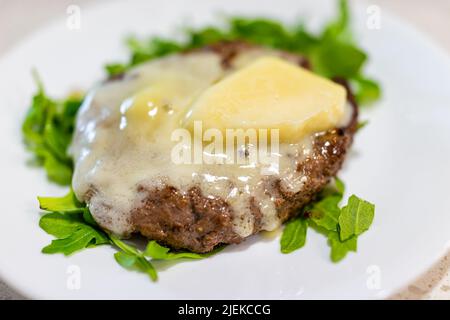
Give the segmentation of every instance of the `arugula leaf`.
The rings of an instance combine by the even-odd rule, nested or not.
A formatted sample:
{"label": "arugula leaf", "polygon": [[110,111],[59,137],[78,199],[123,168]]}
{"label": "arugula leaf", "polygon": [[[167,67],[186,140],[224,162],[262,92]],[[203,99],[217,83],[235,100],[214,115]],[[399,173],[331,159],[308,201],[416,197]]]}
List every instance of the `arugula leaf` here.
{"label": "arugula leaf", "polygon": [[58,238],[57,240],[53,240],[50,245],[43,248],[42,253],[62,253],[65,255],[69,255],[75,252],[83,249],[89,246],[94,246],[109,243],[109,240],[106,234],[102,231],[95,229],[84,221],[82,214],[78,213],[66,214],[55,212],[44,215],[40,220],[39,226],[48,233]]}
{"label": "arugula leaf", "polygon": [[306,28],[303,23],[301,23],[293,29],[292,37],[290,45],[289,44],[290,49],[285,49],[298,54],[303,54],[307,56],[311,54],[311,50],[319,45],[320,45],[320,38],[308,32]]}
{"label": "arugula leaf", "polygon": [[361,130],[362,129],[366,126],[368,125],[369,121],[367,120],[362,120],[364,121],[359,121],[357,125],[357,131]]}
{"label": "arugula leaf", "polygon": [[338,177],[334,177],[334,186],[338,194],[342,197],[345,192],[345,185],[343,181],[339,178]]}
{"label": "arugula leaf", "polygon": [[147,259],[126,252],[120,251],[114,254],[114,257],[117,263],[126,269],[131,270],[137,271],[145,273],[149,276],[152,281],[156,281],[158,278],[156,269],[153,266]]}
{"label": "arugula leaf", "polygon": [[134,37],[130,37],[127,41],[127,45],[132,52],[132,56],[130,66],[133,66],[146,61],[173,53],[182,51],[185,47],[181,45],[174,41],[164,39],[157,37],[153,38],[148,41],[140,41]]}
{"label": "arugula leaf", "polygon": [[282,234],[280,241],[281,248],[281,252],[286,254],[294,251],[304,246],[306,240],[306,236],[308,224],[307,220],[302,218],[297,218],[288,222],[285,227]]}
{"label": "arugula leaf", "polygon": [[109,77],[113,77],[118,76],[124,73],[125,73],[128,68],[127,64],[113,63],[112,64],[108,64],[104,66],[105,70],[109,76]]}
{"label": "arugula leaf", "polygon": [[381,89],[379,84],[373,80],[360,76],[358,76],[352,79],[351,84],[354,89],[356,93],[355,98],[358,104],[365,105],[370,104],[380,99],[381,95]]}
{"label": "arugula leaf", "polygon": [[48,211],[56,211],[61,212],[78,211],[83,210],[86,206],[78,201],[72,189],[71,189],[68,194],[62,197],[38,197],[39,205],[40,205],[40,209]]}
{"label": "arugula leaf", "polygon": [[73,171],[72,167],[68,163],[62,162],[55,157],[52,153],[45,153],[43,161],[43,165],[46,172],[49,180],[61,185],[69,185],[71,182]]}
{"label": "arugula leaf", "polygon": [[86,205],[79,202],[71,189],[66,196],[60,197],[38,197],[41,209],[52,212],[45,215],[40,219],[39,225],[43,230],[57,238],[51,242],[51,244],[43,248],[42,252],[47,254],[62,253],[65,255],[69,255],[86,248],[109,243],[113,244],[121,250],[114,255],[116,261],[125,268],[146,273],[154,282],[157,278],[157,272],[151,263],[147,260],[146,255],[154,259],[159,259],[170,260],[182,258],[198,259],[208,257],[220,251],[223,247],[218,248],[206,254],[199,254],[188,252],[169,252],[170,249],[159,245],[155,241],[151,241],[148,245],[144,253],[132,245],[125,242],[112,235],[106,234],[96,223]]}
{"label": "arugula leaf", "polygon": [[210,252],[202,254],[184,251],[180,252],[170,252],[170,248],[165,247],[160,245],[155,241],[150,241],[147,245],[145,252],[144,250],[144,255],[153,259],[158,260],[172,260],[185,258],[190,259],[201,259],[209,257],[221,251],[225,247],[219,247]]}
{"label": "arugula leaf", "polygon": [[73,166],[72,160],[67,153],[67,150],[72,138],[76,114],[82,102],[82,98],[75,94],[60,102],[53,100],[46,95],[42,83],[35,72],[34,77],[37,84],[38,90],[34,96],[30,107],[22,125],[22,133],[24,142],[28,150],[34,154],[34,163],[45,167],[49,180],[62,185],[69,185],[71,181]]}
{"label": "arugula leaf", "polygon": [[328,241],[331,248],[331,259],[333,262],[337,262],[343,259],[349,251],[357,251],[357,237],[362,233],[368,229],[373,220],[374,214],[374,206],[370,203],[361,199],[354,195],[349,198],[347,205],[343,207],[339,216],[338,231],[332,231],[328,233]]}
{"label": "arugula leaf", "polygon": [[337,176],[334,180],[334,185],[330,185],[327,187],[321,193],[319,196],[319,200],[314,203],[306,208],[309,217],[316,225],[325,229],[329,231],[337,231],[338,222],[339,216],[341,212],[339,205],[343,197],[345,191],[345,187],[343,183]]}
{"label": "arugula leaf", "polygon": [[357,77],[367,59],[367,56],[362,49],[358,48],[354,42],[350,28],[350,18],[348,4],[346,0],[340,0],[339,5],[339,13],[337,19],[327,24],[322,32],[320,42],[314,49],[310,57],[315,71],[329,78],[341,77],[349,79]]}
{"label": "arugula leaf", "polygon": [[80,216],[76,214],[65,214],[57,212],[53,212],[42,216],[39,222],[39,226],[46,232],[60,239],[67,238],[72,234],[79,229],[83,227],[84,222]]}
{"label": "arugula leaf", "polygon": [[129,254],[123,251],[118,251],[120,252],[116,252],[114,255],[115,260],[122,266],[127,269],[132,269],[136,263],[137,258],[135,255]]}
{"label": "arugula leaf", "polygon": [[341,41],[346,42],[352,42],[352,36],[350,28],[350,16],[348,4],[347,0],[340,0],[339,3],[338,17],[333,21],[332,21],[326,26],[322,32],[322,39],[332,39]]}
{"label": "arugula leaf", "polygon": [[369,227],[373,219],[374,211],[373,205],[353,195],[348,199],[348,204],[341,209],[339,205],[343,197],[345,191],[345,187],[341,179],[335,178],[334,183],[327,186],[320,194],[317,201],[306,207],[303,215],[305,218],[297,218],[288,223],[282,234],[281,241],[281,253],[288,253],[296,250],[304,245],[308,225],[327,237],[331,250],[330,258],[333,262],[337,262],[341,260],[351,251],[356,251],[357,247],[357,237]]}
{"label": "arugula leaf", "polygon": [[333,231],[328,233],[328,242],[331,248],[330,258],[334,262],[338,262],[346,256],[348,252],[352,251],[356,252],[357,248],[357,238],[358,237],[354,236],[344,241],[340,240],[338,232]]}
{"label": "arugula leaf", "polygon": [[327,77],[332,78],[336,77],[351,78],[356,77],[363,65],[367,61],[367,56],[364,52],[352,45],[335,41],[329,41],[314,49],[313,54],[311,57],[312,64],[315,71]]}
{"label": "arugula leaf", "polygon": [[230,27],[230,38],[235,39],[244,39],[250,42],[261,45],[276,48],[281,48],[289,49],[291,40],[291,34],[278,22],[267,19],[259,18],[260,19],[233,18],[229,21]]}
{"label": "arugula leaf", "polygon": [[67,237],[62,239],[53,240],[50,245],[47,246],[42,249],[43,253],[51,254],[56,253],[62,253],[65,255],[69,255],[75,252],[86,248],[91,245],[97,246],[98,245],[109,243],[108,239],[105,235],[100,233],[91,227],[86,225],[81,227]]}
{"label": "arugula leaf", "polygon": [[109,243],[110,241],[106,233],[100,229],[93,219],[87,207],[77,200],[71,189],[68,194],[62,197],[38,197],[41,209],[52,212],[40,217],[39,226],[46,232],[54,236],[58,239],[52,241],[51,244],[43,248],[42,253],[61,253],[68,255],[85,248]]}
{"label": "arugula leaf", "polygon": [[126,243],[114,236],[110,235],[111,240],[121,251],[115,253],[114,257],[118,264],[127,269],[132,270],[139,271],[145,273],[149,276],[151,280],[156,281],[158,277],[157,272],[151,262],[147,260],[142,252],[136,248]]}
{"label": "arugula leaf", "polygon": [[200,30],[188,30],[188,36],[190,40],[187,46],[189,48],[197,48],[201,47],[222,41],[227,40],[231,40],[231,36],[226,32],[214,27],[207,27]]}
{"label": "arugula leaf", "polygon": [[310,210],[311,214],[310,215],[311,220],[313,220],[315,224],[329,231],[337,231],[338,221],[341,211],[338,205],[341,200],[341,196],[331,196],[323,199],[313,204]]}
{"label": "arugula leaf", "polygon": [[83,210],[82,215],[84,221],[88,224],[92,226],[100,229],[101,230],[100,228],[92,216],[89,209],[86,206]]}
{"label": "arugula leaf", "polygon": [[374,216],[375,206],[367,201],[361,199],[354,195],[353,195],[348,199],[348,204],[344,207],[342,209],[341,215],[339,216],[340,236],[341,240],[345,241],[353,236],[358,236],[369,228],[373,220]]}

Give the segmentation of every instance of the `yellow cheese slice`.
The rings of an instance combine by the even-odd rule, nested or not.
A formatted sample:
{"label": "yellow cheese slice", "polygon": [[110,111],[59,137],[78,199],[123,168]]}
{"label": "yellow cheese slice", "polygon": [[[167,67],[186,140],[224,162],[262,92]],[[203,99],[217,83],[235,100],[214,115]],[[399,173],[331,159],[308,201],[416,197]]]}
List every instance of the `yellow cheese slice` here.
{"label": "yellow cheese slice", "polygon": [[244,68],[239,70],[211,86],[200,95],[190,107],[183,120],[183,125],[187,128],[192,130],[194,126],[194,121],[202,121],[203,129],[215,128],[223,131],[227,129],[280,129],[280,141],[297,141],[310,133],[323,131],[337,126],[344,116],[344,109],[346,102],[346,91],[342,86],[291,63],[276,57],[262,57]]}

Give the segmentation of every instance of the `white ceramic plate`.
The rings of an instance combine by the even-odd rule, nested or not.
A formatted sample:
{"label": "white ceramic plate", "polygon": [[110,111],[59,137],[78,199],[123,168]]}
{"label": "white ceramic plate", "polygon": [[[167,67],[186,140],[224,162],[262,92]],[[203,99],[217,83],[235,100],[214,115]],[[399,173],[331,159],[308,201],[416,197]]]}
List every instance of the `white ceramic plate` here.
{"label": "white ceramic plate", "polygon": [[[144,298],[148,299],[179,298],[226,298],[235,299],[258,298],[278,299],[325,298],[373,298],[386,297],[430,266],[445,250],[450,236],[450,206],[448,189],[450,154],[450,59],[418,32],[381,10],[381,29],[373,30],[366,27],[366,6],[354,8],[354,26],[358,38],[371,55],[368,73],[381,80],[384,90],[384,98],[375,108],[364,111],[363,118],[370,118],[370,125],[360,132],[342,174],[348,190],[376,203],[376,217],[372,228],[359,239],[358,253],[350,255],[340,264],[331,263],[325,238],[311,231],[303,249],[289,255],[281,255],[277,238],[267,240],[257,235],[241,245],[228,247],[224,252],[211,259],[168,265],[159,265],[160,281],[152,284],[144,275],[123,270],[113,259],[113,249],[106,246],[84,251],[69,258],[58,255],[42,255],[39,250],[52,239],[39,229],[36,195],[61,195],[66,191],[47,182],[43,171],[25,166],[27,156],[21,144],[20,125],[34,89],[30,74],[31,67],[37,67],[51,96],[62,96],[73,88],[85,89],[103,76],[101,66],[106,62],[127,58],[121,40],[130,31],[143,35],[172,33],[185,24],[198,25],[216,21],[221,13],[271,16],[290,22],[302,15],[311,26],[317,27],[334,13],[334,1],[304,1],[292,0],[264,1],[258,0],[194,1],[173,0],[169,1],[125,1],[101,3],[89,8],[81,8],[81,30],[70,32],[64,19],[48,25],[20,44],[0,60],[0,126],[2,155],[0,159],[1,181],[0,276],[25,296],[33,298]],[[73,276],[80,275],[80,287],[73,286]]]}

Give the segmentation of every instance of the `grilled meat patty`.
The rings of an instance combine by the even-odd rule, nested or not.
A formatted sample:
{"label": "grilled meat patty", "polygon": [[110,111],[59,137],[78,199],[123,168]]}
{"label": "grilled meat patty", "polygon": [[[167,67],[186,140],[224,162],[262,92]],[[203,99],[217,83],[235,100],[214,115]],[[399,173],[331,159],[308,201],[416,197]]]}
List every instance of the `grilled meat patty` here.
{"label": "grilled meat patty", "polygon": [[[121,235],[128,236],[137,233],[177,249],[186,249],[200,253],[210,251],[219,244],[239,243],[249,235],[264,230],[263,213],[259,202],[256,197],[251,195],[247,198],[248,210],[252,216],[252,230],[244,236],[235,230],[237,210],[226,198],[206,193],[202,186],[195,183],[182,190],[179,186],[172,185],[169,181],[163,180],[157,186],[146,183],[138,183],[135,188],[138,200],[126,216],[128,230]],[[340,169],[357,127],[357,105],[345,81],[335,80],[346,87],[351,108],[351,115],[347,123],[341,127],[322,132],[316,133],[311,140],[311,152],[305,157],[299,158],[294,169],[303,180],[301,190],[293,191],[286,186],[279,176],[266,176],[261,182],[265,197],[272,201],[278,220],[283,222],[296,215],[324,188]],[[183,54],[190,55],[199,52],[211,52],[219,56],[223,70],[232,69],[234,60],[244,52],[259,49],[255,46],[242,42],[223,42]],[[77,195],[88,204],[94,217],[103,228],[114,231],[107,216],[96,213],[106,209],[113,209],[113,205],[104,202],[94,201],[96,196],[102,192],[100,187],[92,183],[89,190]],[[278,56],[309,69],[309,62],[303,57],[279,51]],[[123,81],[119,77],[109,81]]]}

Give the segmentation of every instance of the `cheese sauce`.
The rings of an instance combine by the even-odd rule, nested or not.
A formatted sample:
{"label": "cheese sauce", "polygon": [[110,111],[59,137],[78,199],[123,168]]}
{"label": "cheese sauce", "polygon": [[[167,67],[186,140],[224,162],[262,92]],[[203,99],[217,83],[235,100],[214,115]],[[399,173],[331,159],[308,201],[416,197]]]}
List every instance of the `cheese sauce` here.
{"label": "cheese sauce", "polygon": [[[243,238],[253,233],[255,220],[250,208],[252,197],[262,213],[262,229],[269,231],[276,229],[280,223],[273,200],[265,189],[265,181],[268,177],[262,174],[258,163],[232,164],[174,164],[170,155],[177,142],[171,140],[171,133],[179,127],[186,110],[202,92],[228,75],[235,69],[239,69],[252,62],[256,56],[277,55],[274,51],[251,50],[238,56],[232,69],[225,70],[218,55],[211,52],[201,52],[170,56],[141,65],[127,73],[123,79],[103,83],[91,90],[78,114],[76,130],[70,152],[76,161],[72,187],[79,200],[87,201],[93,217],[104,228],[118,235],[128,236],[133,231],[130,221],[130,212],[141,205],[144,194],[137,192],[140,186],[150,190],[168,185],[173,186],[185,193],[194,186],[198,186],[205,197],[220,197],[230,205],[234,213],[233,224],[235,232]],[[281,143],[275,156],[279,157],[279,178],[283,189],[293,192],[300,192],[307,178],[296,171],[298,163],[312,152],[313,134],[296,143]],[[346,112],[341,123],[348,121],[350,112]],[[216,154],[212,157],[223,157],[225,154]]]}

